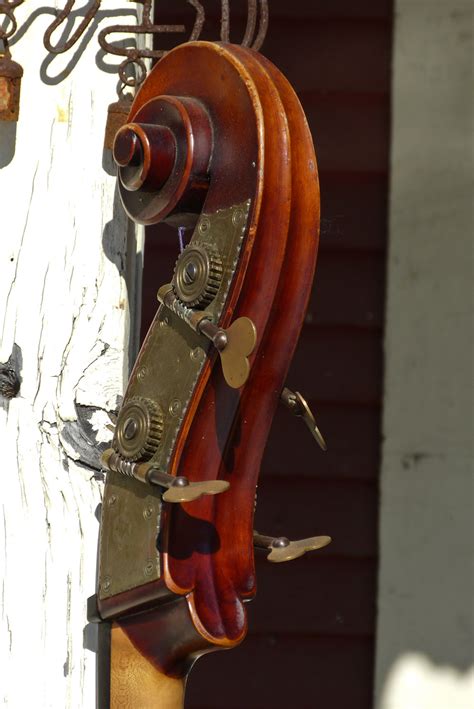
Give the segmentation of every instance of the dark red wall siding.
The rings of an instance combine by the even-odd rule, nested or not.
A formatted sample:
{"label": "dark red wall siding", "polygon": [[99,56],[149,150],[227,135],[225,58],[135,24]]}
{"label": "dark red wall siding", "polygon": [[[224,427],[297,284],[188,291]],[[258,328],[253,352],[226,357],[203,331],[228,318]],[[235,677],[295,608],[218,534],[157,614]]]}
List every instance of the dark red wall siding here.
{"label": "dark red wall siding", "polygon": [[[270,27],[263,51],[286,75],[299,93],[313,133],[319,162],[322,200],[321,247],[314,289],[302,335],[288,380],[289,386],[301,391],[309,400],[328,443],[328,453],[321,453],[301,423],[282,410],[277,413],[262,469],[256,523],[259,531],[295,537],[329,534],[335,539],[329,548],[287,564],[273,565],[258,557],[258,597],[249,605],[250,635],[239,649],[203,657],[190,675],[186,707],[197,709],[370,709],[372,705],[377,555],[377,524],[382,382],[382,348],[387,226],[392,0],[330,0],[270,0]],[[147,233],[143,297],[143,333],[154,315],[156,287],[168,281],[178,252],[176,232],[162,226]],[[193,13],[184,2],[156,2],[156,22],[192,22]],[[207,36],[215,40],[220,2],[202,2],[208,11]],[[242,3],[231,2],[234,41],[240,41],[245,17],[235,18]]]}

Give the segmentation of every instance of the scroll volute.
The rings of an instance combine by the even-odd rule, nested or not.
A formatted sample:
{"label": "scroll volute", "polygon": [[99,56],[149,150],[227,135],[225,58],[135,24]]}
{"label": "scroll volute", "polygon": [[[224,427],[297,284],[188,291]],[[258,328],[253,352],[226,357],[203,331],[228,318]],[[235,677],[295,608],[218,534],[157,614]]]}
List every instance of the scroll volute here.
{"label": "scroll volute", "polygon": [[[164,219],[175,226],[195,227],[193,239],[198,241],[204,215],[228,212],[242,224],[242,241],[218,325],[224,328],[243,315],[254,323],[258,335],[247,381],[239,390],[228,386],[214,353],[209,355],[195,384],[171,454],[167,472],[196,481],[221,479],[231,483],[226,493],[178,505],[165,505],[160,540],[164,583],[171,593],[186,597],[193,623],[200,636],[215,646],[228,647],[242,640],[247,628],[243,602],[255,593],[253,538],[254,503],[260,463],[274,413],[303,320],[313,276],[319,234],[319,191],[316,162],[311,137],[301,106],[287,81],[272,64],[254,52],[237,46],[198,42],[182,45],[165,56],[150,75],[135,100],[128,124],[118,133],[115,143],[122,201],[129,215],[140,224],[151,224]],[[143,365],[143,350],[133,374]]]}

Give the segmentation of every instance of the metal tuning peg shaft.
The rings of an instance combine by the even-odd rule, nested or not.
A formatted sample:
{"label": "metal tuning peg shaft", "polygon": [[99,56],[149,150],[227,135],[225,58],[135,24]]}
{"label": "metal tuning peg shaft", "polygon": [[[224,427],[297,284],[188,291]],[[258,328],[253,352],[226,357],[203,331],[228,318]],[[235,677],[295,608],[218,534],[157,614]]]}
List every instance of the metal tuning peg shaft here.
{"label": "metal tuning peg shaft", "polygon": [[139,480],[145,483],[156,485],[166,489],[162,496],[164,502],[176,503],[189,502],[195,500],[204,495],[215,495],[226,491],[230,486],[229,482],[221,480],[216,480],[192,482],[183,476],[173,476],[158,470],[148,463],[139,463],[128,461],[123,458],[112,449],[107,449],[101,456],[102,464],[105,468]]}
{"label": "metal tuning peg shaft", "polygon": [[254,546],[259,549],[271,550],[266,559],[272,562],[277,563],[293,560],[305,554],[306,552],[320,549],[328,545],[332,541],[330,536],[320,536],[299,540],[291,541],[285,537],[273,537],[262,535],[254,531]]}
{"label": "metal tuning peg shaft", "polygon": [[315,418],[303,396],[298,392],[294,392],[286,387],[282,391],[281,396],[281,400],[290,411],[293,414],[297,417],[301,417],[320,447],[323,451],[327,451],[327,446],[323,436],[317,426]]}
{"label": "metal tuning peg shaft", "polygon": [[233,388],[239,388],[244,385],[248,378],[250,370],[250,364],[248,358],[255,347],[257,339],[257,333],[254,323],[248,317],[241,317],[236,320],[226,329],[220,328],[211,321],[209,313],[188,308],[177,298],[171,284],[167,284],[159,289],[157,296],[158,300],[180,317],[195,331],[202,334],[211,341],[219,353],[224,377],[228,385]]}

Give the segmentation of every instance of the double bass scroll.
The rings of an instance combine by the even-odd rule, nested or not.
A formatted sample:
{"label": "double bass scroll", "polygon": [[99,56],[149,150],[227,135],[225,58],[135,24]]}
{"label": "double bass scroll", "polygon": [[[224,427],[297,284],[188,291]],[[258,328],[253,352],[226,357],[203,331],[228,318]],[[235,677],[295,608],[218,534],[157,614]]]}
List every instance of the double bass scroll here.
{"label": "double bass scroll", "polygon": [[[273,65],[253,50],[228,44],[194,42],[180,46],[164,57],[150,74],[135,99],[126,125],[117,134],[114,150],[122,202],[129,216],[142,225],[165,221],[175,228],[187,228],[192,235],[167,283],[157,283],[159,308],[137,358],[117,421],[112,447],[102,459],[108,469],[102,515],[97,610],[101,619],[112,623],[111,706],[118,706],[119,688],[126,685],[126,662],[112,661],[128,652],[146,662],[146,676],[166,684],[167,680],[185,678],[197,656],[213,650],[231,648],[242,641],[247,631],[245,604],[256,592],[253,519],[255,494],[262,455],[303,321],[313,278],[319,235],[319,181],[313,143],[303,111],[291,86]],[[321,537],[318,542],[304,540],[285,557],[292,558],[331,541]],[[138,693],[131,706],[141,706]]]}

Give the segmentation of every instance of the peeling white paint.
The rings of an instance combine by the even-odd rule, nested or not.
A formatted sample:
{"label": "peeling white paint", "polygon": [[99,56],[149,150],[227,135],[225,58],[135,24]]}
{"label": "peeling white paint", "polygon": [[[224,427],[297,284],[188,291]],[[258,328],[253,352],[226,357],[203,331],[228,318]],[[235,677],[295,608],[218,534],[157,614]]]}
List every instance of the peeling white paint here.
{"label": "peeling white paint", "polygon": [[[49,62],[41,38],[52,17],[38,0],[32,0],[15,11],[20,28],[27,18],[38,13],[25,35],[12,47],[13,58],[24,66],[19,125],[0,124],[0,362],[6,362],[16,342],[23,356],[22,383],[18,398],[0,404],[0,436],[2,463],[0,510],[0,568],[2,572],[0,599],[0,704],[13,708],[91,709],[94,705],[95,656],[83,648],[83,628],[86,622],[86,598],[94,593],[98,524],[93,512],[101,498],[101,483],[94,478],[93,471],[74,463],[75,449],[66,447],[62,434],[65,424],[77,420],[76,403],[101,409],[90,422],[104,441],[106,410],[115,410],[128,376],[129,298],[125,274],[131,274],[130,289],[136,269],[135,236],[115,196],[115,178],[104,169],[102,147],[108,103],[115,100],[116,75],[103,72],[96,66],[97,34],[84,46],[80,43],[73,50]],[[133,8],[111,0],[106,11],[122,8],[125,17],[116,16],[113,21],[131,23]],[[111,173],[110,157],[105,156],[104,164]]]}
{"label": "peeling white paint", "polygon": [[100,443],[105,443],[110,441],[113,424],[108,412],[101,410],[97,410],[92,413],[89,421],[95,433],[96,440]]}

